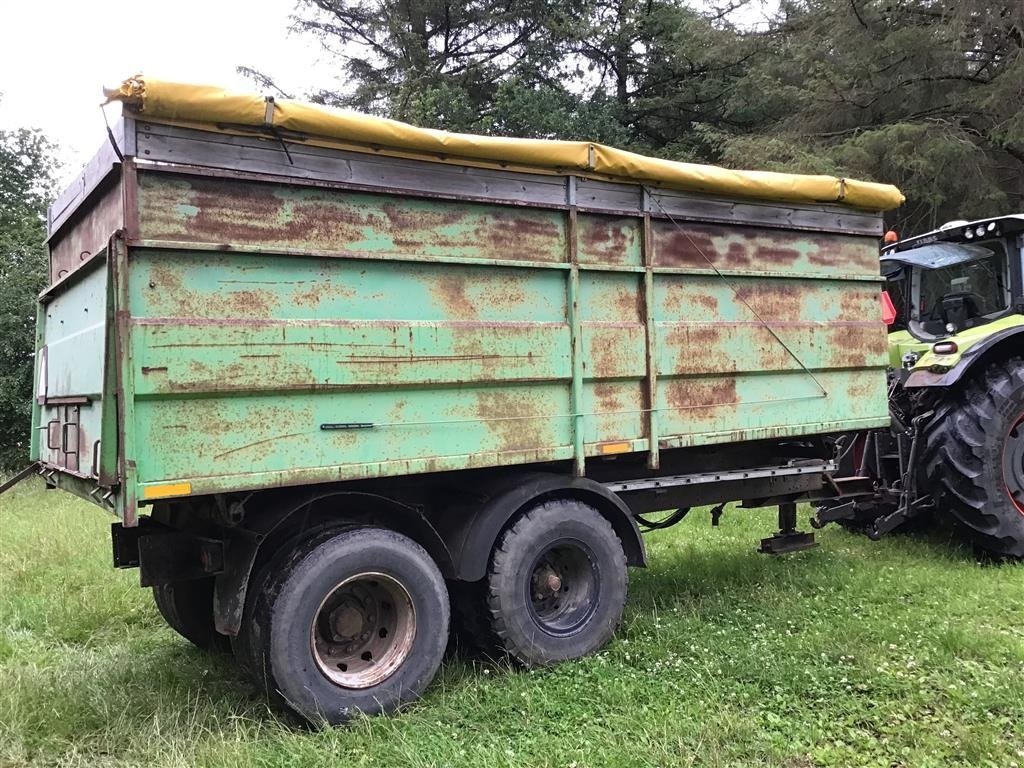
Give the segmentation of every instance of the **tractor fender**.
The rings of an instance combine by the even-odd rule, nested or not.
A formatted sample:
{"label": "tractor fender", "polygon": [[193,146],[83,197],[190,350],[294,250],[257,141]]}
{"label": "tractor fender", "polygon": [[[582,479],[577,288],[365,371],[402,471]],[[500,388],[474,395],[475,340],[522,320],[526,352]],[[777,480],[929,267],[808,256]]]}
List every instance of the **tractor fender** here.
{"label": "tractor fender", "polygon": [[575,499],[594,507],[612,526],[621,541],[628,566],[646,566],[646,553],[642,536],[630,510],[618,495],[591,479],[543,473],[514,474],[485,501],[474,509],[445,515],[448,526],[437,526],[451,553],[455,566],[454,578],[461,581],[476,581],[485,577],[492,550],[501,533],[518,514],[544,501],[560,499]]}
{"label": "tractor fender", "polygon": [[1014,351],[1024,351],[1024,326],[1017,326],[999,331],[970,347],[953,367],[943,373],[921,370],[912,372],[904,384],[905,388],[940,387],[948,387],[955,384],[982,362],[990,359],[997,354],[999,350]]}

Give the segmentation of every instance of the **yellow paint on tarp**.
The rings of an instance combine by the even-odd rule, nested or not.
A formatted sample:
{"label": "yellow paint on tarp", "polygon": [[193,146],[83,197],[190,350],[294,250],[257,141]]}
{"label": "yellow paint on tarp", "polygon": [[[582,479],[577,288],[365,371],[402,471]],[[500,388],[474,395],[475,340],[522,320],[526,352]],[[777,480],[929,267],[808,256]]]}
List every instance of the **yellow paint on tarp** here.
{"label": "yellow paint on tarp", "polygon": [[122,101],[131,112],[158,123],[162,120],[204,124],[223,131],[233,126],[268,127],[339,140],[386,152],[390,150],[432,161],[462,159],[550,171],[591,173],[626,181],[650,183],[687,192],[797,203],[836,203],[874,211],[890,210],[902,204],[905,198],[895,186],[835,177],[738,170],[653,158],[591,142],[509,138],[455,133],[416,127],[398,121],[292,100],[268,100],[261,95],[236,93],[211,86],[177,83],[136,76],[123,82],[119,88],[107,91],[108,100]]}

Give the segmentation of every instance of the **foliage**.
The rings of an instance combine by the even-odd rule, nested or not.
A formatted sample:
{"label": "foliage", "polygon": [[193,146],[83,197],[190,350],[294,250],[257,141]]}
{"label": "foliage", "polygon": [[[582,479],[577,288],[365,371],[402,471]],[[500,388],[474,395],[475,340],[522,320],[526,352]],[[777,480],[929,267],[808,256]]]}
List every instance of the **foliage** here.
{"label": "foliage", "polygon": [[35,297],[46,283],[47,261],[44,247],[46,206],[53,193],[55,172],[54,147],[39,131],[27,129],[0,130],[0,469],[16,468],[28,462],[28,442],[35,342]]}
{"label": "foliage", "polygon": [[336,49],[343,63],[344,76],[353,86],[342,93],[322,89],[313,96],[317,100],[409,120],[433,127],[467,130],[482,118],[479,106],[493,100],[500,82],[525,77],[539,84],[531,75],[539,73],[550,60],[551,3],[541,0],[474,0],[452,3],[441,0],[359,0],[306,0],[307,13],[296,21],[297,29],[317,35],[327,47]]}
{"label": "foliage", "polygon": [[772,41],[765,54],[752,64],[747,77],[757,88],[746,88],[763,120],[756,130],[720,136],[723,161],[733,164],[756,164],[772,168],[837,173],[896,182],[908,195],[908,204],[896,214],[907,231],[930,229],[949,219],[977,217],[1021,209],[1024,195],[1024,4],[1017,2],[910,0],[786,0],[766,39]]}
{"label": "foliage", "polygon": [[819,549],[775,559],[754,552],[754,542],[775,528],[772,510],[728,510],[717,529],[694,510],[680,526],[648,537],[651,568],[632,571],[625,618],[611,646],[590,658],[527,672],[496,663],[451,659],[422,700],[400,716],[363,720],[348,728],[309,730],[268,705],[230,660],[200,653],[163,624],[136,573],[110,568],[108,515],[66,493],[48,493],[34,480],[0,498],[0,763],[9,766],[442,766],[714,767],[1007,766],[1021,764],[1024,736],[1024,622],[1020,621],[1024,565],[983,566],[943,542],[894,537],[876,543],[832,527],[819,533]]}
{"label": "foliage", "polygon": [[[945,220],[1019,210],[1024,204],[1024,6],[1016,0],[784,0],[767,26],[750,27],[735,13],[749,2],[689,4],[683,0],[561,0],[557,2],[477,0],[300,0],[295,29],[315,35],[341,59],[340,82],[312,94],[320,101],[379,113],[431,127],[508,135],[592,139],[666,157],[733,166],[854,176],[897,183],[908,195],[908,204],[895,214],[905,233],[931,228]],[[261,84],[273,85],[265,75],[253,73]]]}

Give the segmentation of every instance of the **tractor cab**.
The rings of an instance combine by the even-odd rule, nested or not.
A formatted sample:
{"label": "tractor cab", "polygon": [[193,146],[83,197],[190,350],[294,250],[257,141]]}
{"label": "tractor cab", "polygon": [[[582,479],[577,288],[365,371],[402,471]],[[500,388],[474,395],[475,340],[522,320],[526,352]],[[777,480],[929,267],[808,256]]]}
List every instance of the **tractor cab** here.
{"label": "tractor cab", "polygon": [[951,222],[930,233],[900,241],[890,232],[881,255],[881,270],[886,282],[886,293],[896,313],[890,328],[890,364],[912,386],[931,386],[951,383],[944,375],[1010,335],[1018,336],[1024,325],[1024,213],[972,221]]}
{"label": "tractor cab", "polygon": [[1024,230],[1024,213],[971,222],[952,222],[933,232],[888,245],[882,252],[881,265],[888,293],[898,313],[894,330],[904,330],[920,342],[937,342],[1000,320],[1011,315],[1024,313],[1024,289],[1022,285],[1022,234]]}

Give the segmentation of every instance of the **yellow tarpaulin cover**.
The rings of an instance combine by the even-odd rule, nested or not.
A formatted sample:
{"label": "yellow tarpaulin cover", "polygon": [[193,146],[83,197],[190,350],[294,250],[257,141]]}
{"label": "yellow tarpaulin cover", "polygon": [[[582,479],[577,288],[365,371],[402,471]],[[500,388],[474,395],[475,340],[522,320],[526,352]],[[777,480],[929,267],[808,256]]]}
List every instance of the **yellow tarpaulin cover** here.
{"label": "yellow tarpaulin cover", "polygon": [[896,209],[905,199],[895,186],[827,176],[799,175],[760,171],[743,171],[653,158],[590,142],[525,139],[461,134],[421,128],[393,120],[289,100],[270,100],[260,95],[229,92],[212,86],[175,83],[136,76],[107,94],[110,100],[122,101],[130,111],[150,120],[210,124],[229,129],[233,126],[269,127],[440,161],[470,160],[477,162],[506,164],[562,172],[577,172],[655,184],[679,190],[725,196],[803,203],[836,203],[876,211]]}

